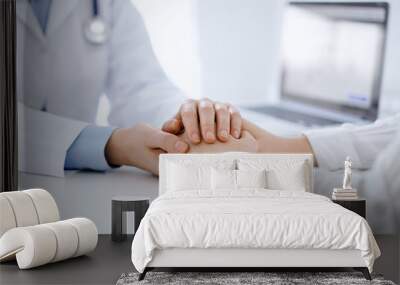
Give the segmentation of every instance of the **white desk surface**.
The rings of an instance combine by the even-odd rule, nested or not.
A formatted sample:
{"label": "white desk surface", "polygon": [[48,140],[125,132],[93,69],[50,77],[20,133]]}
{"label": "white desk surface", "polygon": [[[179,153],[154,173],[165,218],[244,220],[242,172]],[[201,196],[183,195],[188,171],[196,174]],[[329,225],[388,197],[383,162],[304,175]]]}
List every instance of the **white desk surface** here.
{"label": "white desk surface", "polygon": [[37,175],[19,172],[19,189],[36,188],[43,188],[49,191],[54,197],[59,208],[62,220],[75,217],[86,217],[94,221],[97,226],[100,233],[111,233],[111,202],[113,196],[122,196],[131,195],[146,196],[151,198],[151,200],[158,196],[158,178],[145,172],[132,167],[124,167],[103,173],[99,172],[79,171],[66,171],[65,178]]}

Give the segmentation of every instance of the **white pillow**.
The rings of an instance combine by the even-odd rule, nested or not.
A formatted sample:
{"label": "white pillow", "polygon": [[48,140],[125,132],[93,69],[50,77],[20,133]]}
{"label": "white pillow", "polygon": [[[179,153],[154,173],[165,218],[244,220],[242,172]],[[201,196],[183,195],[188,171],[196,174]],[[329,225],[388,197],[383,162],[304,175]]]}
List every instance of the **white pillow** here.
{"label": "white pillow", "polygon": [[303,165],[296,165],[296,167],[289,169],[285,171],[275,170],[277,169],[267,171],[268,188],[272,190],[281,190],[302,191],[306,191],[306,185],[305,174]]}
{"label": "white pillow", "polygon": [[264,168],[263,170],[236,170],[236,174],[237,188],[267,188],[268,184],[267,183],[267,172]]}
{"label": "white pillow", "polygon": [[267,188],[267,181],[266,170],[253,170],[249,171],[243,170],[238,170],[218,169],[212,168],[212,190],[237,190],[241,188]]}
{"label": "white pillow", "polygon": [[168,191],[180,191],[206,189],[211,189],[211,167],[201,166],[194,166],[196,165],[187,166],[182,164],[170,163],[168,167],[167,187]]}
{"label": "white pillow", "polygon": [[212,180],[211,178],[212,184],[212,189],[215,190],[221,189],[230,190],[235,190],[236,188],[236,170],[226,169],[218,169],[212,168]]}
{"label": "white pillow", "polygon": [[277,160],[270,159],[266,160],[260,159],[240,159],[237,161],[239,170],[259,170],[266,169],[267,173],[268,189],[277,190],[306,191],[306,189],[311,189],[308,179],[307,171],[309,171],[305,160],[299,160],[275,159]]}

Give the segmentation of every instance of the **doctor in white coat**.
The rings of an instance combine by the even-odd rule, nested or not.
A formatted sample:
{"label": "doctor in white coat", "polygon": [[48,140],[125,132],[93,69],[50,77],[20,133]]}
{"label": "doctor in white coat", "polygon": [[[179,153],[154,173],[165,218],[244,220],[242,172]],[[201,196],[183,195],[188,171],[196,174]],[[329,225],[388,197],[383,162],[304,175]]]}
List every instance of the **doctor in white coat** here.
{"label": "doctor in white coat", "polygon": [[[179,108],[186,98],[167,78],[155,56],[141,16],[129,0],[17,0],[17,90],[19,103],[19,169],[23,171],[63,177],[64,169],[78,169],[107,170],[114,165],[129,164],[157,173],[157,157],[160,152],[185,152],[188,148],[187,144],[174,135],[184,128],[189,132],[189,138],[195,143],[203,139],[207,142],[214,142],[216,138],[225,141],[230,133],[236,138],[240,137],[241,117],[232,106],[213,102],[208,100],[188,101]],[[101,94],[107,95],[111,108],[108,119],[110,127],[95,126],[95,119]],[[175,114],[163,127],[170,134],[140,123],[145,122],[158,126]]]}

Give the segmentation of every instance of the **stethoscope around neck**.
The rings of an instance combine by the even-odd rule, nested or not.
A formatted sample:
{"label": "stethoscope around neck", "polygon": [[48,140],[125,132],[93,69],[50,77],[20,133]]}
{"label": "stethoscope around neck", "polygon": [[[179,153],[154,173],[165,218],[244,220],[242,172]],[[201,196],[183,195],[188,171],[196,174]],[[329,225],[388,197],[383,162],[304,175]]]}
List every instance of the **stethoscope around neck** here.
{"label": "stethoscope around neck", "polygon": [[99,1],[97,0],[92,0],[92,18],[90,19],[85,23],[84,30],[85,37],[90,43],[98,45],[103,44],[107,41],[109,34],[107,33],[109,33],[107,25],[105,21],[101,16],[99,10]]}

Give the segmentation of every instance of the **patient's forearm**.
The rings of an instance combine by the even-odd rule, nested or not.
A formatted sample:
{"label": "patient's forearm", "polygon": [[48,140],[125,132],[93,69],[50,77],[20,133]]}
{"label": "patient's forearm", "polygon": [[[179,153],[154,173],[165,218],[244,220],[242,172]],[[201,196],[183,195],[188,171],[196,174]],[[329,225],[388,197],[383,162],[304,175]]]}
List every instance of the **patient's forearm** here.
{"label": "patient's forearm", "polygon": [[278,136],[268,132],[254,124],[246,120],[243,120],[243,129],[248,131],[253,135],[257,142],[257,149],[259,153],[314,153],[308,139],[304,136],[293,138],[286,138]]}
{"label": "patient's forearm", "polygon": [[265,153],[313,153],[312,149],[306,137],[302,136],[295,138],[289,138],[279,137],[271,134],[267,134],[263,139],[258,140],[258,152]]}

